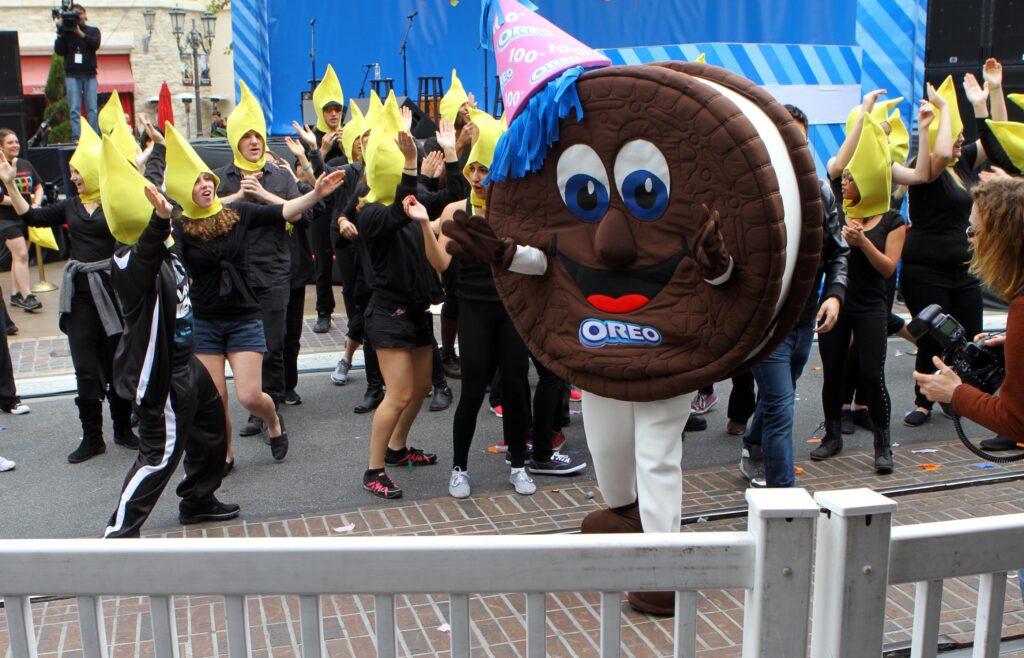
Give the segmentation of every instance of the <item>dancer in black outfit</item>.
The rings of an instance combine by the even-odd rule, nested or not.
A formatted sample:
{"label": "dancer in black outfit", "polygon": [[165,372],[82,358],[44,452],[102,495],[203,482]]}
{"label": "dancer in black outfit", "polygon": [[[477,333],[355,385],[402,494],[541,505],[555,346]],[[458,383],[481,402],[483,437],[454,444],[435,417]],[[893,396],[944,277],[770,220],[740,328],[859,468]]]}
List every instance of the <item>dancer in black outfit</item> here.
{"label": "dancer in black outfit", "polygon": [[[131,427],[131,398],[121,398],[114,389],[113,365],[114,355],[122,329],[121,312],[109,281],[110,264],[117,242],[108,227],[99,193],[100,146],[98,138],[85,123],[82,140],[71,160],[71,179],[79,193],[57,204],[33,209],[19,197],[13,207],[29,226],[57,228],[66,224],[70,237],[70,259],[65,267],[61,290],[59,327],[67,335],[77,383],[76,404],[82,429],[80,444],[68,457],[69,463],[80,463],[105,452],[102,416],[102,400],[107,399],[113,424],[114,443],[135,450],[140,444]],[[145,177],[156,184],[162,183],[164,164],[163,138],[147,121],[146,126],[155,144],[146,165]]]}

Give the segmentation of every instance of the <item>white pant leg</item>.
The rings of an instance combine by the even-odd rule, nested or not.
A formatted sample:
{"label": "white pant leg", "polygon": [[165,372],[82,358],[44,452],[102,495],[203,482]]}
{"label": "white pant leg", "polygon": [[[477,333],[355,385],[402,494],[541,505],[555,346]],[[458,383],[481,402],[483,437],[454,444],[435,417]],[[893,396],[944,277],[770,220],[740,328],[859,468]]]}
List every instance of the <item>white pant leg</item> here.
{"label": "white pant leg", "polygon": [[636,495],[633,403],[601,397],[583,390],[582,395],[582,411],[587,444],[592,458],[599,487],[606,504],[610,507],[619,507],[635,503]]}
{"label": "white pant leg", "polygon": [[678,532],[680,528],[680,510],[682,495],[682,441],[681,436],[690,412],[690,404],[694,395],[690,393],[664,400],[634,404],[635,432],[636,475],[641,519],[645,532]]}

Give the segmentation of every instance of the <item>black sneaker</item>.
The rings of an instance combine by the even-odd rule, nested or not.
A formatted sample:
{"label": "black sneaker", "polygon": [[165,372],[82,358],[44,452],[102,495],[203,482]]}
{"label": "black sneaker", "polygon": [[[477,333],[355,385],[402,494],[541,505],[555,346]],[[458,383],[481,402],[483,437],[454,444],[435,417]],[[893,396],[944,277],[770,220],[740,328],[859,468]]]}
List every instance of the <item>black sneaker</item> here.
{"label": "black sneaker", "polygon": [[996,435],[995,437],[981,441],[979,446],[984,450],[993,452],[1002,451],[1017,450],[1023,448],[1024,444],[1017,439],[1000,435]]}
{"label": "black sneaker", "polygon": [[254,415],[250,415],[246,423],[239,431],[239,436],[246,437],[255,436],[261,434],[265,429],[265,423],[260,419]]}
{"label": "black sneaker", "polygon": [[741,452],[740,470],[747,482],[753,487],[761,488],[766,486],[766,479],[762,452],[760,446],[753,446],[749,448],[744,447]]}
{"label": "black sneaker", "polygon": [[910,427],[917,427],[922,425],[930,419],[931,415],[931,411],[924,412],[918,409],[915,409],[904,416],[904,424]]}
{"label": "black sneaker", "polygon": [[302,405],[302,397],[293,389],[289,389],[285,395],[284,404],[289,405]]}
{"label": "black sneaker", "polygon": [[527,471],[533,474],[561,476],[565,476],[574,474],[583,470],[587,467],[587,463],[581,461],[577,462],[567,455],[564,455],[558,452],[554,452],[549,460],[545,461],[541,461],[531,458],[526,464]]}
{"label": "black sneaker", "polygon": [[129,426],[128,428],[114,434],[114,444],[133,450],[139,449],[139,439]]}
{"label": "black sneaker", "polygon": [[446,385],[444,386],[438,386],[434,387],[432,399],[429,407],[429,411],[434,412],[439,412],[447,409],[452,405],[453,395],[449,387]]}
{"label": "black sneaker", "polygon": [[313,328],[313,332],[320,334],[327,333],[330,331],[332,320],[330,314],[319,314]]}
{"label": "black sneaker", "polygon": [[385,471],[382,470],[368,479],[365,475],[362,483],[363,488],[376,496],[387,499],[394,499],[402,497],[402,489],[389,477]]}
{"label": "black sneaker", "polygon": [[9,296],[9,305],[20,308],[24,308],[24,298],[19,291]]}
{"label": "black sneaker", "polygon": [[451,356],[442,360],[442,364],[446,377],[457,379],[461,379],[461,364],[458,356]]}
{"label": "black sneaker", "polygon": [[215,521],[223,521],[235,518],[239,515],[240,508],[238,504],[225,503],[218,500],[215,496],[211,495],[207,500],[196,502],[183,499],[179,504],[179,522],[184,525]]}
{"label": "black sneaker", "polygon": [[382,403],[384,396],[384,392],[380,389],[368,389],[365,394],[364,399],[352,410],[357,414],[365,414],[373,411]]}
{"label": "black sneaker", "polygon": [[404,466],[410,464],[414,466],[423,466],[436,464],[437,460],[436,454],[430,453],[426,453],[420,449],[408,447],[402,451],[394,451],[388,448],[385,458],[385,463],[389,466]]}
{"label": "black sneaker", "polygon": [[23,300],[21,307],[27,312],[31,313],[41,309],[43,305],[38,300],[34,294],[28,294]]}
{"label": "black sneaker", "polygon": [[847,408],[843,408],[841,412],[841,433],[845,435],[851,435],[855,433],[855,426],[852,409]]}
{"label": "black sneaker", "polygon": [[702,415],[696,415],[691,413],[687,420],[686,424],[684,428],[684,432],[696,432],[705,431],[708,426],[707,420]]}
{"label": "black sneaker", "polygon": [[10,323],[6,325],[5,331],[7,336],[16,336],[19,332],[18,327],[14,323]]}

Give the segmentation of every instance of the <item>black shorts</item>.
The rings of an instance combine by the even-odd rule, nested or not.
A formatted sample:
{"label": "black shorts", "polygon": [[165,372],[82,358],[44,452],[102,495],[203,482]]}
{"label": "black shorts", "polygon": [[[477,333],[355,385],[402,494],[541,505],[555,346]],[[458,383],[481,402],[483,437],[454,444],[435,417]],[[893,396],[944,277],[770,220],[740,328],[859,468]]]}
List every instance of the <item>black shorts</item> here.
{"label": "black shorts", "polygon": [[346,310],[348,314],[347,337],[359,343],[365,343],[366,333],[365,314],[369,301],[369,297],[350,295],[351,303],[351,311],[346,304]]}
{"label": "black shorts", "polygon": [[27,230],[23,225],[15,224],[6,224],[4,225],[0,225],[0,236],[5,241],[20,238],[26,238]]}
{"label": "black shorts", "polygon": [[428,308],[422,309],[371,301],[365,312],[365,329],[366,337],[374,349],[411,349],[436,345],[433,330],[433,318]]}

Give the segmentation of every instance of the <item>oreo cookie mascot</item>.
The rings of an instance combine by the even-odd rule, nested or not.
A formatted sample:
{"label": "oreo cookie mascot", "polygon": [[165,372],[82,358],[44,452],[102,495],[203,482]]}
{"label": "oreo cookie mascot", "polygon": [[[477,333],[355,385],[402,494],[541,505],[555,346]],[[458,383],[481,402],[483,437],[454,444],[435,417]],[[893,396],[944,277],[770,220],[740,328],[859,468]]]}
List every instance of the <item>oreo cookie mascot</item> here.
{"label": "oreo cookie mascot", "polygon": [[[703,63],[669,62],[638,66],[618,66],[514,0],[484,0],[483,43],[493,43],[508,125],[492,160],[486,218],[461,215],[444,227],[452,254],[491,263],[502,302],[532,353],[550,370],[583,390],[584,428],[607,509],[590,514],[583,522],[583,532],[678,532],[682,494],[682,435],[694,390],[743,371],[772,351],[791,329],[811,289],[822,243],[819,183],[805,137],[788,112],[767,93],[742,77]],[[673,593],[647,592],[629,594],[630,605],[653,614],[673,614]]]}

